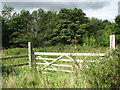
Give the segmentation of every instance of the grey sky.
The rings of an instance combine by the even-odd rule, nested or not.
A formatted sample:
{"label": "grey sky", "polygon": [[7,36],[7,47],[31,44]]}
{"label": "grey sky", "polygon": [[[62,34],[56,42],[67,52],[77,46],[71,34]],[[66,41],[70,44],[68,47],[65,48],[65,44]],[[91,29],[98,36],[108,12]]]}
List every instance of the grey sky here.
{"label": "grey sky", "polygon": [[101,19],[107,19],[112,22],[114,22],[115,15],[116,17],[118,14],[118,2],[2,2],[2,6],[4,6],[5,5],[14,7],[15,9],[16,10],[21,11],[19,10],[25,9],[30,10],[31,13],[33,10],[37,10],[39,8],[44,8],[46,11],[51,10],[59,11],[62,8],[66,8],[71,9],[78,8],[83,10],[83,12],[85,12],[87,16],[91,18],[91,17],[95,17]]}
{"label": "grey sky", "polygon": [[120,0],[118,3],[118,15],[120,15]]}
{"label": "grey sky", "polygon": [[27,9],[40,8],[44,8],[48,10],[58,10],[62,8],[76,8],[74,7],[85,9],[98,9],[103,7],[107,4],[109,3],[105,2],[3,2],[3,5],[13,6],[14,7],[18,10],[21,9]]}

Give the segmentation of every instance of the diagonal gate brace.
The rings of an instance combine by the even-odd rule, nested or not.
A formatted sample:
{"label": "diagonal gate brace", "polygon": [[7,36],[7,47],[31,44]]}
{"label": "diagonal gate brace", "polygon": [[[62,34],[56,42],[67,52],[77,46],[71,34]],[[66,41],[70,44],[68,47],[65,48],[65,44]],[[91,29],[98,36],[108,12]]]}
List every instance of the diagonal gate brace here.
{"label": "diagonal gate brace", "polygon": [[65,55],[66,57],[74,61],[78,67],[79,69],[80,67],[78,63],[72,55],[73,54],[69,54],[73,57],[72,58],[67,55]]}
{"label": "diagonal gate brace", "polygon": [[50,66],[55,62],[61,59],[64,55],[62,55],[55,60],[50,63],[42,68],[41,69],[40,71],[44,69],[49,66]]}
{"label": "diagonal gate brace", "polygon": [[[45,60],[46,59],[41,59],[47,64],[48,64],[50,63]],[[52,65],[50,66],[55,69],[57,69]],[[40,55],[39,58],[41,58]]]}

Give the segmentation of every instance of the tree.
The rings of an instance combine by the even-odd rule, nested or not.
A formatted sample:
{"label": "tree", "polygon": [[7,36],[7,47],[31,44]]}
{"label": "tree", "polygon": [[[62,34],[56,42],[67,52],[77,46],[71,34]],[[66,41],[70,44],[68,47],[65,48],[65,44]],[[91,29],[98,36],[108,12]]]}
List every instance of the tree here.
{"label": "tree", "polygon": [[115,17],[115,22],[120,25],[120,15],[119,15]]}
{"label": "tree", "polygon": [[38,9],[38,17],[39,15],[38,24],[38,37],[39,45],[44,46],[52,45],[50,44],[52,43],[51,40],[53,32],[53,30],[55,27],[55,25],[57,17],[56,11],[49,11],[47,12],[42,9]]}
{"label": "tree", "polygon": [[[28,41],[31,41],[32,43],[32,35],[33,33],[31,31],[31,25],[30,25],[32,17],[31,16],[29,12],[30,11],[21,10],[20,15],[19,13],[18,17],[13,18],[12,21],[17,23],[15,25],[14,23],[15,29],[11,35],[10,34],[11,40],[9,42],[14,45],[16,46],[23,47],[27,46]],[[11,24],[10,26],[12,27]]]}
{"label": "tree", "polygon": [[6,48],[5,47],[7,48],[9,45],[9,39],[10,41],[9,37],[9,33],[10,35],[8,28],[8,26],[4,18],[2,17],[1,16],[2,24],[2,47]]}
{"label": "tree", "polygon": [[68,44],[75,43],[73,44],[77,43],[75,44],[79,43],[77,42],[78,40],[76,38],[76,32],[78,31],[79,25],[83,24],[87,22],[87,17],[85,17],[85,13],[80,9],[75,8],[74,10],[73,8],[73,10],[64,8],[60,10],[58,14],[58,18],[56,22],[56,27],[54,31],[53,39],[51,40],[55,43],[53,44],[60,42],[58,43]]}
{"label": "tree", "polygon": [[111,34],[115,34],[116,36],[116,44],[120,44],[120,15],[116,16],[115,21],[115,23],[112,23],[107,20],[103,20],[103,21],[97,18],[91,18],[86,17],[86,14],[80,9],[75,8],[74,10],[70,9],[62,8],[58,13],[55,11],[44,11],[46,10],[39,8],[41,9],[36,10],[31,13],[27,10],[21,10],[20,13],[16,13],[16,12],[13,7],[4,6],[2,10],[2,15],[0,15],[0,18],[2,18],[2,37],[3,43],[2,43],[4,47],[8,47],[12,46],[17,47],[27,47],[27,44],[29,41],[33,43],[34,47],[43,46],[47,46],[59,44],[74,44],[72,45],[78,44],[86,46],[90,45],[91,46],[109,46],[109,37]]}
{"label": "tree", "polygon": [[[15,8],[11,7],[5,5],[2,9],[1,13],[2,11],[0,18],[1,16],[2,22],[2,39],[3,43],[2,41],[2,46],[7,48],[8,47],[10,46],[9,40],[10,42],[10,36],[12,32],[13,31],[15,26],[14,25],[12,21],[13,20],[9,20],[12,18],[12,12],[15,10],[13,9]],[[15,16],[15,13],[14,14]],[[14,21],[14,23],[15,23],[15,22]],[[10,25],[11,25],[11,26],[10,27]],[[12,29],[12,27],[13,27],[13,28]]]}
{"label": "tree", "polygon": [[6,19],[7,20],[11,18],[12,17],[12,13],[14,10],[14,8],[9,6],[4,5],[3,9],[2,10],[2,17]]}
{"label": "tree", "polygon": [[116,44],[120,44],[120,15],[119,15],[115,17],[115,21],[116,23],[115,28],[116,40]]}

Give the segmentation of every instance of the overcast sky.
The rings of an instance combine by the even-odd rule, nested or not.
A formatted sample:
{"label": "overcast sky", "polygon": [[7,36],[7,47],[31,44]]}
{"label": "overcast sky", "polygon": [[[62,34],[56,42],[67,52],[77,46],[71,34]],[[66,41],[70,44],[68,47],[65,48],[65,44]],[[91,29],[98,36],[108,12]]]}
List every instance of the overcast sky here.
{"label": "overcast sky", "polygon": [[82,9],[85,14],[86,12],[86,16],[91,17],[89,18],[94,17],[104,20],[105,19],[107,19],[112,22],[114,22],[114,18],[118,15],[118,2],[117,0],[111,1],[113,0],[107,1],[105,0],[100,2],[98,1],[93,0],[95,1],[78,2],[78,0],[76,3],[76,0],[75,1],[71,1],[70,3],[70,0],[68,1],[69,0],[64,0],[66,2],[62,2],[64,1],[62,0],[57,0],[57,3],[56,0],[52,0],[55,2],[47,1],[49,2],[46,2],[42,0],[42,2],[33,2],[33,0],[31,0],[32,2],[27,1],[27,2],[2,2],[2,6],[7,5],[7,6],[11,6],[15,8],[15,10],[19,11],[23,9],[30,10],[31,13],[33,10],[37,10],[39,8],[45,8],[43,9],[47,11],[52,10],[58,11],[62,8],[74,9],[75,8]]}

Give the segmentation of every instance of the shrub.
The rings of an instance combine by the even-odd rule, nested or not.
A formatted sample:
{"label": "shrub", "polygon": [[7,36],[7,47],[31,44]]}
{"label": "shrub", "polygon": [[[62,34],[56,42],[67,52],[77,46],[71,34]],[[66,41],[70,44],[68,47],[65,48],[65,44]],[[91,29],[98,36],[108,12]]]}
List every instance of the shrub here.
{"label": "shrub", "polygon": [[[83,77],[86,77],[87,81],[90,83],[91,87],[104,88],[110,88],[108,87],[118,88],[120,85],[119,79],[119,75],[120,65],[119,66],[120,58],[120,53],[118,49],[114,50],[110,50],[108,54],[107,53],[103,59],[93,63],[93,62],[88,64],[89,63],[83,63],[83,70],[82,68],[81,73],[83,73]],[[84,67],[87,65],[88,67],[89,68]]]}

